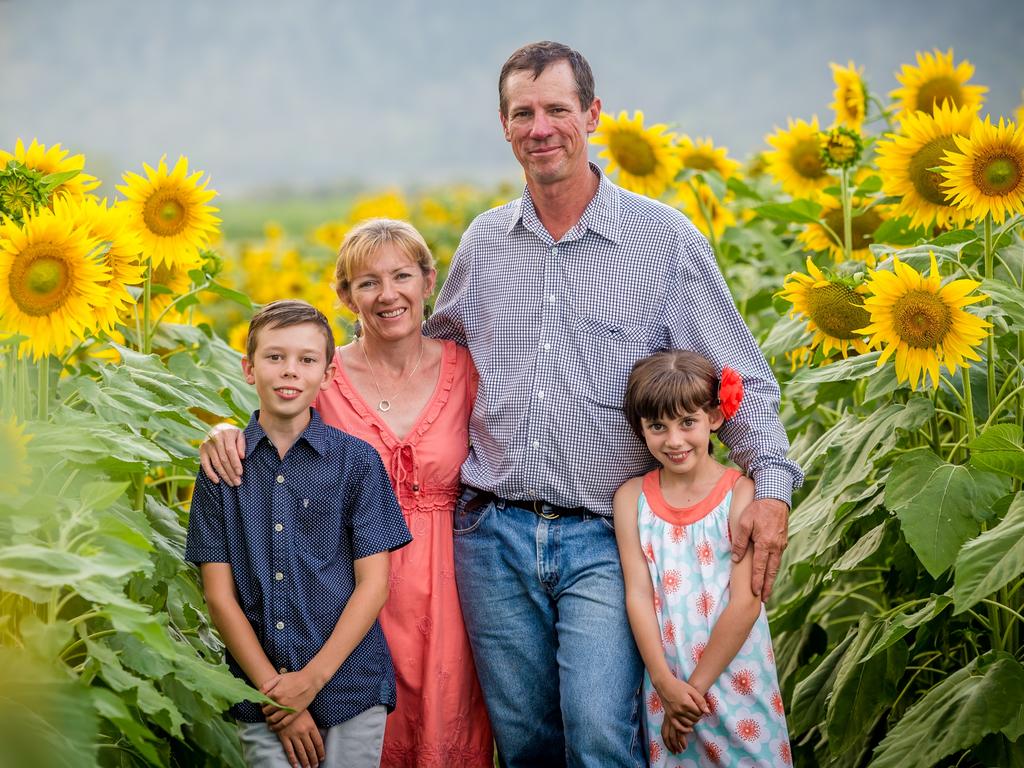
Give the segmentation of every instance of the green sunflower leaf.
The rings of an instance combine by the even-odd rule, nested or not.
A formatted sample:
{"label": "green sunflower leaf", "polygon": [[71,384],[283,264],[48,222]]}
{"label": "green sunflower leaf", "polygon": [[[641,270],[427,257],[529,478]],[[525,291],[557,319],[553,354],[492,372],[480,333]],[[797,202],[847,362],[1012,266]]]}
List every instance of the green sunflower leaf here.
{"label": "green sunflower leaf", "polygon": [[1019,479],[1024,479],[1024,431],[1017,424],[997,424],[987,429],[968,445],[971,451],[970,464],[978,469],[1006,474]]}
{"label": "green sunflower leaf", "polygon": [[952,594],[955,602],[955,613],[960,614],[1024,573],[1024,492],[1018,492],[1003,519],[994,527],[966,543],[957,556]]}
{"label": "green sunflower leaf", "polygon": [[1024,331],[1024,291],[1004,281],[996,279],[983,279],[981,285],[980,292],[989,296],[992,300],[993,304],[1004,316],[1008,322],[1010,331]]}
{"label": "green sunflower leaf", "polygon": [[764,218],[776,221],[795,223],[819,223],[822,206],[816,203],[806,200],[797,199],[787,203],[770,203],[753,207],[755,213]]}
{"label": "green sunflower leaf", "polygon": [[1019,718],[1024,701],[1024,666],[1007,654],[988,654],[973,661],[943,680],[917,701],[893,727],[875,750],[869,768],[905,768],[909,766],[930,766],[939,762],[942,758],[977,744],[988,734],[998,732],[1013,725]]}
{"label": "green sunflower leaf", "polygon": [[963,466],[946,463],[925,447],[901,455],[894,463],[884,494],[884,505],[898,516],[906,540],[932,577],[937,578],[953,564],[962,545],[979,533],[979,520],[1004,493],[1006,483],[1001,477]]}

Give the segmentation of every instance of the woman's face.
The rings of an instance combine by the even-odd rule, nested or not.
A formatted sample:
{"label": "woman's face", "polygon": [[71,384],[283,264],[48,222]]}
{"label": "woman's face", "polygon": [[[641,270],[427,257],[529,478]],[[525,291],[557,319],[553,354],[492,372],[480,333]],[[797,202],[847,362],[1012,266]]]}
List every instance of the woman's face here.
{"label": "woman's face", "polygon": [[420,334],[423,320],[423,303],[433,292],[437,272],[433,270],[425,275],[418,264],[395,244],[386,243],[371,258],[354,270],[347,295],[339,295],[343,302],[359,316],[364,334],[369,337],[387,341],[399,340],[411,334]]}

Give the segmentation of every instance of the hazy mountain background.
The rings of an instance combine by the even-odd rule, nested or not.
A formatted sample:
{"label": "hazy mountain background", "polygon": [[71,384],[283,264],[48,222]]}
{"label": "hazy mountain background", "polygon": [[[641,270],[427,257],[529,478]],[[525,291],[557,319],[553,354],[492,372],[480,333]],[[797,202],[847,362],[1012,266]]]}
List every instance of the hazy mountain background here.
{"label": "hazy mountain background", "polygon": [[740,159],[763,147],[764,135],[791,117],[831,119],[831,61],[863,65],[873,90],[884,95],[897,86],[893,73],[919,50],[953,47],[957,60],[967,57],[977,67],[973,82],[990,86],[985,111],[1011,116],[1024,88],[1024,3],[1017,0],[812,2],[801,0],[543,2],[451,2],[311,0],[150,3],[137,0],[0,0],[0,147],[11,148],[16,137],[59,143],[87,155],[90,170],[111,182],[162,155],[187,154],[193,166],[207,171],[224,197],[369,185],[519,180],[518,168],[498,128],[495,78],[506,56],[522,43],[547,37],[579,47],[591,62],[606,111],[643,109],[649,121],[667,122],[692,135],[708,135]]}

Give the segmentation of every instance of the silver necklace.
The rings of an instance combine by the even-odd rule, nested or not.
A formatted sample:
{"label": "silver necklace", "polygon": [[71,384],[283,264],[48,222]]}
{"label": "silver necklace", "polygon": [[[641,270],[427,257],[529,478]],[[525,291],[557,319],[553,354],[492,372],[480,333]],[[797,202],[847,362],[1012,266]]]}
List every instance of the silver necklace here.
{"label": "silver necklace", "polygon": [[378,395],[379,401],[376,407],[379,412],[388,412],[391,408],[391,400],[399,394],[405,387],[416,373],[422,360],[424,347],[425,346],[421,336],[419,356],[416,363],[405,381],[400,384],[399,387],[390,398],[385,398],[380,389],[377,378],[366,352],[363,340],[359,339],[359,345],[366,363]]}

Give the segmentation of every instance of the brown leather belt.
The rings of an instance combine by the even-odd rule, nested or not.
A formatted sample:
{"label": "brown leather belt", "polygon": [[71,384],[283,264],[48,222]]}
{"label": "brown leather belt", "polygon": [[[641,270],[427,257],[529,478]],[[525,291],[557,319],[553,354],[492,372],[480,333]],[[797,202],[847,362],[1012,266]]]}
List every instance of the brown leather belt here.
{"label": "brown leather belt", "polygon": [[557,506],[541,500],[514,500],[500,497],[490,492],[472,488],[477,492],[477,496],[469,503],[475,508],[487,503],[493,502],[505,507],[514,506],[531,511],[540,517],[551,520],[563,517],[578,517],[588,515],[598,516],[594,512],[584,507],[576,507],[572,508]]}

